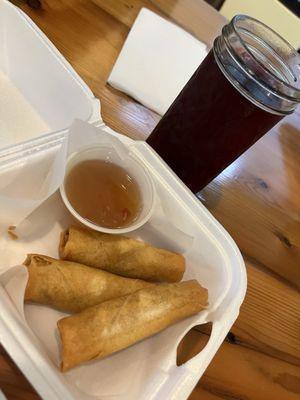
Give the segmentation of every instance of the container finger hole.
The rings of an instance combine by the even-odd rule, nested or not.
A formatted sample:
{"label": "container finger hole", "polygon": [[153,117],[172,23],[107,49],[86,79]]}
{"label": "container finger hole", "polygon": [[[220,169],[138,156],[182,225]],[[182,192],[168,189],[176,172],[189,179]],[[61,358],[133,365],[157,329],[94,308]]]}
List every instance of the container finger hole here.
{"label": "container finger hole", "polygon": [[211,334],[212,328],[212,323],[205,323],[207,324],[198,325],[189,330],[180,342],[177,348],[177,357],[176,361],[177,367],[185,363],[202,351],[208,342]]}

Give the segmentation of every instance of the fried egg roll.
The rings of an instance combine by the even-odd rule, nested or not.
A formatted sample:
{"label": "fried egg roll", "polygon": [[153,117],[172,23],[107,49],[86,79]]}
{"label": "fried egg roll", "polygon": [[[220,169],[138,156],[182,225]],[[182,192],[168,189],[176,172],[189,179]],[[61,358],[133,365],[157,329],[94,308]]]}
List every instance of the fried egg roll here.
{"label": "fried egg roll", "polygon": [[139,341],[157,333],[180,320],[197,313],[207,306],[208,292],[196,280],[177,283],[170,283],[155,285],[116,299],[110,300],[86,309],[78,314],[58,320],[58,327],[62,344],[62,360],[61,367],[62,371],[66,371],[81,363],[91,360],[100,359],[129,346]]}
{"label": "fried egg roll", "polygon": [[71,227],[61,234],[59,249],[60,258],[80,263],[108,271],[112,273],[131,278],[136,278],[151,281],[179,282],[182,278],[185,270],[185,258],[180,254],[162,249],[156,248],[144,242],[123,236],[119,235],[113,235]]}
{"label": "fried egg roll", "polygon": [[153,284],[140,280],[121,277],[104,271],[76,263],[56,259],[42,255],[34,254],[29,254],[24,263],[28,270],[29,276],[27,286],[25,292],[25,301],[29,301],[51,306],[57,309],[69,312],[80,312],[86,308],[110,299],[128,294]]}

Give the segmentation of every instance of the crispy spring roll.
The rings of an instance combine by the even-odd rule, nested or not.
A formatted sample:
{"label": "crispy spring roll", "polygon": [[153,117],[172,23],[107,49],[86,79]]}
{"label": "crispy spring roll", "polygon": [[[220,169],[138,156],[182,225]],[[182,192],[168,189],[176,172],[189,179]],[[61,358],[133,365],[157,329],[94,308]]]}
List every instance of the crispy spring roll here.
{"label": "crispy spring roll", "polygon": [[152,286],[153,284],[141,280],[125,278],[100,270],[76,263],[54,259],[43,255],[29,254],[24,263],[27,267],[29,275],[27,286],[25,292],[25,301],[29,301],[52,306],[60,310],[71,312],[79,312],[94,305],[113,298],[126,295],[145,287]]}
{"label": "crispy spring roll", "polygon": [[132,294],[111,300],[89,308],[78,314],[58,320],[58,327],[62,343],[62,362],[61,367],[62,371],[66,371],[80,363],[94,359],[100,359],[161,331],[170,325],[184,318],[197,313],[207,305],[208,294],[206,289],[201,287],[199,283],[195,280],[178,283],[161,284],[142,289]]}
{"label": "crispy spring roll", "polygon": [[98,268],[123,276],[153,281],[179,282],[182,278],[185,270],[185,258],[180,254],[157,248],[138,240],[119,235],[111,235],[93,231],[89,231],[72,227],[61,233],[59,249],[60,258],[81,263],[93,267]]}

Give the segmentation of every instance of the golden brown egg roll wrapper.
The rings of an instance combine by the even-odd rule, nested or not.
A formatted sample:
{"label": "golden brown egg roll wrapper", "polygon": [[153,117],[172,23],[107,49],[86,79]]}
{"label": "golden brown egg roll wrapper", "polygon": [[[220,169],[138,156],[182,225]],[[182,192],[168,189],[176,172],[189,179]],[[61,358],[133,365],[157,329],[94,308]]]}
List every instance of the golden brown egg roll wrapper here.
{"label": "golden brown egg roll wrapper", "polygon": [[77,262],[114,273],[123,276],[153,281],[179,282],[182,278],[185,270],[185,258],[180,254],[157,248],[138,240],[119,235],[113,235],[71,227],[62,233],[59,248],[60,258]]}
{"label": "golden brown egg roll wrapper", "polygon": [[85,310],[78,314],[58,320],[58,326],[62,343],[62,362],[61,367],[62,371],[66,371],[75,366],[88,360],[99,359],[125,348],[164,329],[170,325],[184,318],[197,313],[207,305],[208,294],[206,289],[201,287],[199,283],[195,280],[178,283],[162,284],[142,289],[129,295],[111,300]]}
{"label": "golden brown egg roll wrapper", "polygon": [[29,301],[52,306],[60,310],[71,312],[78,312],[94,305],[110,299],[131,293],[145,287],[152,286],[149,282],[117,276],[110,273],[83,265],[77,263],[54,259],[43,255],[29,254],[24,263],[27,267],[29,275],[27,286],[25,292],[25,301]]}

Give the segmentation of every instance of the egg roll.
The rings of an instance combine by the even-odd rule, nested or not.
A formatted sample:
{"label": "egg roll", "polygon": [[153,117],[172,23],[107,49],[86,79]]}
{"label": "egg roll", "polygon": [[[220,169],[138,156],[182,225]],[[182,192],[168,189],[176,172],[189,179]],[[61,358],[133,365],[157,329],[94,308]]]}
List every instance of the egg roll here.
{"label": "egg roll", "polygon": [[185,269],[185,258],[180,254],[162,249],[156,248],[144,242],[134,239],[119,235],[113,235],[71,227],[62,233],[59,246],[60,258],[80,263],[108,271],[112,273],[131,278],[136,278],[151,281],[177,282],[182,279]]}
{"label": "egg roll", "polygon": [[110,299],[128,294],[154,284],[140,280],[121,277],[110,273],[73,262],[58,260],[43,255],[33,254],[29,254],[24,263],[28,270],[29,276],[25,292],[25,301],[29,301],[51,306],[57,309],[73,313],[82,311],[86,308]]}
{"label": "egg roll", "polygon": [[57,322],[62,344],[62,360],[61,367],[62,371],[66,371],[83,362],[96,359],[101,359],[161,331],[177,321],[197,313],[207,306],[208,292],[196,280],[177,283],[166,283],[151,286],[125,296],[110,300],[86,309],[80,313],[62,319]]}

